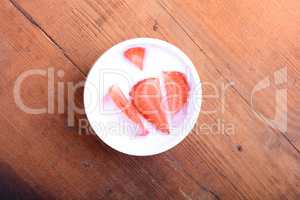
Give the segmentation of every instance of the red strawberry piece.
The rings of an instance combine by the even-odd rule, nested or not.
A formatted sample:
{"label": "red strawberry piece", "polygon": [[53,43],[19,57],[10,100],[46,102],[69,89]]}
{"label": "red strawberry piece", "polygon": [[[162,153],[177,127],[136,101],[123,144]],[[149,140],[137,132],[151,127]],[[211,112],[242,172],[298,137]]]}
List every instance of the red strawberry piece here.
{"label": "red strawberry piece", "polygon": [[144,60],[145,54],[145,50],[146,52],[145,48],[141,47],[133,47],[135,48],[131,48],[125,51],[124,54],[125,58],[135,65],[141,70],[143,70]]}
{"label": "red strawberry piece", "polygon": [[132,89],[129,95],[133,98],[132,99],[133,104],[136,108],[143,116],[146,120],[153,124],[157,129],[164,133],[168,134],[169,132],[169,127],[167,119],[166,114],[162,105],[162,96],[160,88],[160,82],[158,78],[148,78],[137,83]]}
{"label": "red strawberry piece", "polygon": [[138,112],[134,106],[132,104],[125,96],[121,90],[118,86],[112,86],[109,90],[108,94],[112,99],[116,106],[121,109],[124,114],[133,122],[137,124],[140,128],[141,129],[139,135],[143,136],[148,135],[149,132],[145,129],[143,124],[140,118],[140,116]]}
{"label": "red strawberry piece", "polygon": [[164,72],[163,74],[166,92],[169,109],[169,112],[173,114],[179,112],[186,103],[187,102],[190,88],[186,77],[183,73],[174,71],[170,71],[172,72]]}

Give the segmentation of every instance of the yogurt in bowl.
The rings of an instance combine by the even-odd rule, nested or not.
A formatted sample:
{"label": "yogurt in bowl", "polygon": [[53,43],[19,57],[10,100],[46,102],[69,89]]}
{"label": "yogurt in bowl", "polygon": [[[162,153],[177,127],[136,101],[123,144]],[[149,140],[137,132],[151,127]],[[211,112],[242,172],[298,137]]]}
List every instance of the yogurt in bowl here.
{"label": "yogurt in bowl", "polygon": [[178,144],[190,133],[196,122],[201,109],[202,95],[202,91],[201,82],[194,66],[190,59],[179,49],[173,45],[161,40],[149,38],[137,38],[122,42],[114,46],[103,54],[96,62],[90,71],[86,81],[84,93],[84,103],[86,114],[91,125],[98,137],[105,143],[114,149],[126,154],[138,156],[146,156],[158,154],[167,151]]}

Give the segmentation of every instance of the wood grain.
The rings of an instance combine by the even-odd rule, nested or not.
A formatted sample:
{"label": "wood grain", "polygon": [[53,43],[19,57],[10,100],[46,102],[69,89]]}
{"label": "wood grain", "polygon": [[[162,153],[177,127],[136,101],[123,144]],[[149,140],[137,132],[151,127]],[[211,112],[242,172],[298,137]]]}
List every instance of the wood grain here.
{"label": "wood grain", "polygon": [[[41,198],[70,199],[298,199],[300,195],[300,154],[298,94],[299,56],[299,34],[300,4],[297,0],[229,1],[162,0],[145,2],[134,0],[74,0],[70,1],[62,0],[51,1],[39,0],[12,0],[0,2],[0,75],[0,127],[2,131],[0,138],[1,147],[0,159],[16,171],[20,179],[25,180]],[[173,43],[182,49],[193,61],[204,84],[204,94],[203,111],[215,110],[215,112],[202,112],[196,127],[187,139],[175,149],[161,155],[147,158],[139,158],[122,155],[110,149],[94,136],[88,135],[78,135],[77,127],[67,127],[67,114],[53,114],[29,115],[20,110],[15,103],[12,92],[15,81],[20,73],[32,69],[47,69],[62,70],[66,73],[63,78],[55,77],[55,84],[82,81],[99,55],[116,43],[128,38],[145,36],[160,38]],[[283,67],[288,67],[288,132],[278,131],[259,119],[254,113],[258,111],[270,117],[274,116],[274,93],[276,88],[257,94],[254,108],[251,104],[251,91],[258,82]],[[47,80],[37,76],[29,82],[25,82],[22,89],[23,97],[27,104],[38,107],[47,105]],[[224,125],[233,125],[234,129],[231,135],[215,130],[204,129],[202,125],[215,126],[221,120]],[[76,97],[76,104],[82,105],[82,97],[80,93]],[[229,86],[223,98],[220,92],[222,87]],[[212,85],[216,86],[218,94],[216,98],[207,96],[217,94]],[[86,116],[76,115],[77,120]],[[57,108],[58,102],[53,106]]]}

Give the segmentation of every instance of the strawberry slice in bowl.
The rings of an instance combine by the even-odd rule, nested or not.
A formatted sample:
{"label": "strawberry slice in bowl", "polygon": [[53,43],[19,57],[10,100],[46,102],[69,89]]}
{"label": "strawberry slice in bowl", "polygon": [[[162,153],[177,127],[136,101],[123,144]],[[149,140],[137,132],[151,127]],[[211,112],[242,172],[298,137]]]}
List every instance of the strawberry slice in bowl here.
{"label": "strawberry slice in bowl", "polygon": [[143,136],[145,136],[149,134],[149,133],[145,128],[140,117],[140,115],[136,109],[132,104],[125,96],[119,87],[114,85],[115,86],[111,86],[108,92],[108,94],[111,98],[117,107],[124,113],[126,117],[136,124],[137,124],[140,130],[138,135]]}
{"label": "strawberry slice in bowl", "polygon": [[130,62],[136,66],[141,70],[143,70],[144,65],[144,61],[146,50],[145,48],[141,47],[135,47],[127,49],[124,53],[124,57]]}
{"label": "strawberry slice in bowl", "polygon": [[169,134],[170,132],[167,118],[165,110],[163,104],[162,99],[162,95],[160,87],[160,82],[159,78],[148,78],[141,81],[134,85],[129,95],[133,98],[132,99],[133,104],[136,108],[148,122],[150,122],[156,129],[165,134]]}
{"label": "strawberry slice in bowl", "polygon": [[179,112],[187,102],[188,100],[190,88],[185,74],[182,73],[177,71],[169,71],[167,72],[163,72],[163,76],[166,94],[166,98],[167,98],[169,112],[173,115]]}

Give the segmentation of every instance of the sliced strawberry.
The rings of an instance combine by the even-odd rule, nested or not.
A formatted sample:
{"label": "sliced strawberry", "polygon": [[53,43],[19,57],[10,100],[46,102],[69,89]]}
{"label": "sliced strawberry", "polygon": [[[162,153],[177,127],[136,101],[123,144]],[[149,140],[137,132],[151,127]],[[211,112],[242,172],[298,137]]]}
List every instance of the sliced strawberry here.
{"label": "sliced strawberry", "polygon": [[186,103],[187,102],[190,88],[186,77],[183,73],[174,71],[170,71],[172,72],[164,72],[164,74],[163,74],[166,92],[168,102],[169,110],[172,114],[179,112]]}
{"label": "sliced strawberry", "polygon": [[108,94],[112,99],[118,108],[120,108],[125,115],[132,121],[137,124],[140,128],[141,129],[139,135],[140,135],[144,136],[148,134],[148,131],[145,129],[143,124],[140,118],[140,116],[138,112],[134,106],[132,104],[125,96],[121,90],[118,86],[112,86],[109,90]]}
{"label": "sliced strawberry", "polygon": [[169,133],[169,126],[167,120],[166,114],[163,108],[162,103],[162,95],[160,89],[160,83],[159,79],[155,78],[148,78],[137,83],[132,89],[130,93],[130,95],[132,98],[133,104],[137,109],[144,117],[147,120],[151,123],[159,130],[164,133]]}
{"label": "sliced strawberry", "polygon": [[144,60],[145,54],[145,50],[146,52],[145,48],[141,47],[133,47],[135,48],[131,48],[125,51],[124,54],[125,58],[135,65],[141,70],[143,70]]}

